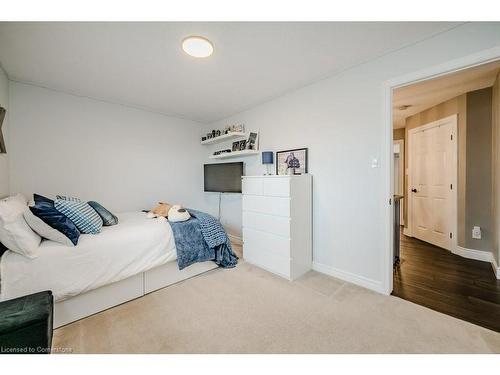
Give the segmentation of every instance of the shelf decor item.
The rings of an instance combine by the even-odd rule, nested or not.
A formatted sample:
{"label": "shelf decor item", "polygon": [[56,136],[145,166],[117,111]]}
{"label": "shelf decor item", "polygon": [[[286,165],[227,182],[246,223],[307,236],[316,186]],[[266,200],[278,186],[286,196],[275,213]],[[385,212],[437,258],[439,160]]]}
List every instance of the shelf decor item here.
{"label": "shelf decor item", "polygon": [[265,164],[267,169],[267,173],[264,175],[271,175],[271,166],[274,162],[274,153],[271,151],[266,151],[262,152],[262,164]]}
{"label": "shelf decor item", "polygon": [[276,175],[298,175],[303,174],[308,172],[307,165],[307,148],[303,148],[301,149],[297,149],[281,151],[276,152]]}
{"label": "shelf decor item", "polygon": [[245,126],[242,124],[234,124],[236,125],[232,125],[232,129],[231,130],[235,132],[245,132]]}
{"label": "shelf decor item", "polygon": [[212,133],[208,133],[205,140],[202,139],[201,144],[204,145],[216,144],[224,142],[235,139],[240,138],[246,137],[246,133],[236,132],[229,132],[226,134],[222,134],[219,136],[214,137],[213,138]]}
{"label": "shelf decor item", "polygon": [[258,133],[252,132],[250,132],[248,139],[246,143],[246,148],[250,150],[254,150],[258,149],[257,144],[258,137]]}

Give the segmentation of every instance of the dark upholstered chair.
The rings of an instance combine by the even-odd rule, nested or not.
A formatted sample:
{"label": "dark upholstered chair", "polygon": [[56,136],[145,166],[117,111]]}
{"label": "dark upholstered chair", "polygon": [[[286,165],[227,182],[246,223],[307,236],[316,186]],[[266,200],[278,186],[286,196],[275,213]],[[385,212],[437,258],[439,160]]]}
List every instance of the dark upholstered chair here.
{"label": "dark upholstered chair", "polygon": [[51,349],[53,329],[53,299],[52,292],[48,291],[44,291],[26,296],[0,302],[0,354],[19,354],[29,353],[36,354],[46,354],[50,353]]}

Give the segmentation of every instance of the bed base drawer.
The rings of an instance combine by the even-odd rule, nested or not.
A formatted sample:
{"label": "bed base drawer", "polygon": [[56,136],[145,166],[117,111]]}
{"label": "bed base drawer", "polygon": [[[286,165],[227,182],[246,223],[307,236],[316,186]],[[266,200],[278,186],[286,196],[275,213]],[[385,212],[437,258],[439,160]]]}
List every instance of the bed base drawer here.
{"label": "bed base drawer", "polygon": [[177,261],[174,260],[162,265],[122,280],[55,303],[54,308],[54,328],[57,328],[137,298],[154,291],[211,270],[218,267],[215,263],[211,261],[200,263],[196,263],[180,271],[177,265]]}
{"label": "bed base drawer", "polygon": [[78,295],[62,301],[57,302],[54,306],[54,329],[59,327],[110,308],[139,297],[143,296],[143,274],[141,273],[125,279]]}
{"label": "bed base drawer", "polygon": [[144,295],[154,291],[200,274],[218,267],[214,262],[210,261],[193,264],[181,270],[178,269],[177,261],[173,261],[166,264],[144,272]]}

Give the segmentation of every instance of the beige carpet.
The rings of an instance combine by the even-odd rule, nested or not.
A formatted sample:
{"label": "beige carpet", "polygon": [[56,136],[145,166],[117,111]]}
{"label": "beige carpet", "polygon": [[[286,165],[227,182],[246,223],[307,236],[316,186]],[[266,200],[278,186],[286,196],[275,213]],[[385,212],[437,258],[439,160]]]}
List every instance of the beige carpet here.
{"label": "beige carpet", "polygon": [[76,353],[483,353],[500,352],[500,334],[442,314],[394,297],[384,296],[315,272],[310,272],[298,281],[289,282],[242,261],[234,270],[217,269],[61,328],[55,331],[53,347],[68,348]]}

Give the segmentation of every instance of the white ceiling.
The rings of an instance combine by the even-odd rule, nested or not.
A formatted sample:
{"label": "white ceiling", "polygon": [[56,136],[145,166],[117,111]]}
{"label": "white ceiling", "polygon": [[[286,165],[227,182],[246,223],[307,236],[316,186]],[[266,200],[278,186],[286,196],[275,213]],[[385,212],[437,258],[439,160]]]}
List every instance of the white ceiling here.
{"label": "white ceiling", "polygon": [[[461,71],[396,89],[393,94],[393,128],[404,128],[406,118],[465,93],[493,86],[497,74],[500,68],[500,61],[496,61],[490,63],[467,69]],[[408,109],[402,110],[398,108],[404,105],[411,105]]]}
{"label": "white ceiling", "polygon": [[[11,23],[1,22],[0,27],[0,62],[11,79],[35,84],[59,90],[137,107],[203,122],[211,122],[229,116],[344,69],[370,60],[454,27],[459,23],[349,23],[345,22],[319,23],[60,23]],[[213,57],[202,60],[191,58],[181,51],[181,39],[192,34],[205,36],[213,42],[215,49]]]}

